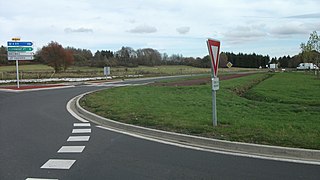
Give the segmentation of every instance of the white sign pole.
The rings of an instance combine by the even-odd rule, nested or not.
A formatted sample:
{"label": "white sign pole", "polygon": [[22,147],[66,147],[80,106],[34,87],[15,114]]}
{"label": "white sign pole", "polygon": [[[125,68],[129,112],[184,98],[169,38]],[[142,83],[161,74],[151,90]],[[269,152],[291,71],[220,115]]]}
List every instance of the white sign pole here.
{"label": "white sign pole", "polygon": [[212,90],[212,113],[213,111],[212,115],[213,121],[213,126],[217,126],[217,112],[216,108],[217,110],[216,105],[216,91],[214,90]]}
{"label": "white sign pole", "polygon": [[18,62],[20,61],[16,60],[16,69],[17,83],[17,88],[19,89],[20,88],[19,81],[19,67]]}

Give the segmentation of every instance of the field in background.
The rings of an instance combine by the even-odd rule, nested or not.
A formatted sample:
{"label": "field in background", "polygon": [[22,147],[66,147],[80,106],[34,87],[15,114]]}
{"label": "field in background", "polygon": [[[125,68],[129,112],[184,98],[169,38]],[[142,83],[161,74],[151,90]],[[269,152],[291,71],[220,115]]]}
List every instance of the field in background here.
{"label": "field in background", "polygon": [[[218,116],[218,122],[219,126],[215,128],[212,127],[211,103],[211,83],[199,85],[189,86],[157,86],[151,85],[145,86],[116,88],[95,93],[85,97],[81,102],[82,106],[89,110],[102,116],[127,123],[160,129],[183,133],[236,141],[293,147],[320,149],[320,101],[320,81],[312,75],[298,72],[299,73],[293,73],[257,74],[235,79],[221,81],[220,89],[217,94]],[[243,92],[241,96],[236,93]]]}
{"label": "field in background", "polygon": [[[37,64],[39,65],[19,65],[20,79],[30,79],[53,78],[58,78],[91,77],[103,77],[103,68],[89,67],[71,67],[65,72],[58,73],[54,73],[53,68],[43,65]],[[125,77],[130,77],[134,76],[141,75],[145,77],[156,76],[181,75],[186,74],[207,74],[211,72],[210,68],[199,68],[188,66],[158,66],[152,67],[141,66],[132,68],[118,67],[111,67],[111,76],[115,76],[120,78]],[[0,66],[0,80],[16,79],[16,66]],[[229,69],[221,69],[219,73],[229,73],[236,72],[253,71],[257,71],[257,69],[235,68]]]}

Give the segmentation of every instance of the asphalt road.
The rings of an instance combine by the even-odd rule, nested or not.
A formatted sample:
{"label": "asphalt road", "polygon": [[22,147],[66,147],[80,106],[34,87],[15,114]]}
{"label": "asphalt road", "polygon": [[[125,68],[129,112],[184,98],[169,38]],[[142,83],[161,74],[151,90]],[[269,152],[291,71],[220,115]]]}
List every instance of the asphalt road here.
{"label": "asphalt road", "polygon": [[[73,88],[15,93],[0,92],[0,180],[23,180],[29,178],[39,178],[67,180],[92,179],[102,180],[111,179],[237,179],[320,179],[320,166],[284,162],[250,158],[199,151],[163,144],[133,137],[99,128],[91,123],[89,127],[78,127],[73,123],[81,123],[67,112],[66,105],[71,98],[79,94],[102,87],[77,86]],[[63,169],[42,168],[49,160],[72,160],[73,164],[69,168]],[[81,153],[60,153],[56,152],[63,146],[85,146]],[[89,141],[66,141],[71,136],[89,136]],[[71,133],[75,129],[85,129],[91,129],[91,133]]]}

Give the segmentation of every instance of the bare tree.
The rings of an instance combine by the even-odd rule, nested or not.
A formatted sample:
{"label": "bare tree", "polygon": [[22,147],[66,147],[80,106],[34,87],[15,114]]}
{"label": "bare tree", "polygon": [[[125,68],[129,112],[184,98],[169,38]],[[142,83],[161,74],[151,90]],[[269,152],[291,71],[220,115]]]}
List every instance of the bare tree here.
{"label": "bare tree", "polygon": [[53,42],[49,43],[46,47],[45,45],[40,52],[40,55],[43,60],[50,66],[54,68],[55,72],[60,72],[61,70],[65,70],[64,71],[72,64],[74,60],[72,52],[70,51],[65,50],[59,43],[51,41]]}

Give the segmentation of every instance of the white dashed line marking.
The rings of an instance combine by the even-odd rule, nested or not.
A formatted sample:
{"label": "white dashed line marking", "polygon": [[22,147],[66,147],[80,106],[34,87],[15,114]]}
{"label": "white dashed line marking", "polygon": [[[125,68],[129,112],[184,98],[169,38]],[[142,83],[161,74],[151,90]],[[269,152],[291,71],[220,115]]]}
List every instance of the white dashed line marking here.
{"label": "white dashed line marking", "polygon": [[58,153],[80,153],[84,150],[85,146],[62,146],[58,151]]}
{"label": "white dashed line marking", "polygon": [[90,123],[74,123],[74,127],[90,127],[91,126]]}
{"label": "white dashed line marking", "polygon": [[66,170],[70,169],[73,164],[74,164],[76,160],[72,160],[56,159],[52,159],[48,160],[42,167],[41,165],[41,169],[62,169]]}
{"label": "white dashed line marking", "polygon": [[70,136],[67,140],[68,142],[73,141],[89,141],[90,136]]}
{"label": "white dashed line marking", "polygon": [[25,180],[59,180],[57,179],[53,179],[39,178],[28,178]]}
{"label": "white dashed line marking", "polygon": [[91,133],[91,129],[74,129],[73,128],[72,133]]}

